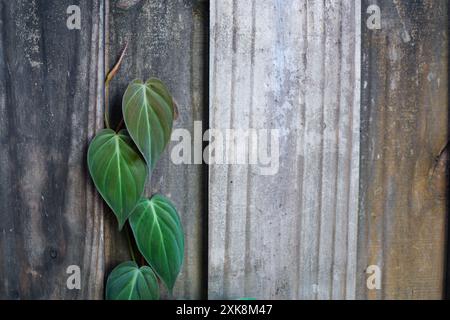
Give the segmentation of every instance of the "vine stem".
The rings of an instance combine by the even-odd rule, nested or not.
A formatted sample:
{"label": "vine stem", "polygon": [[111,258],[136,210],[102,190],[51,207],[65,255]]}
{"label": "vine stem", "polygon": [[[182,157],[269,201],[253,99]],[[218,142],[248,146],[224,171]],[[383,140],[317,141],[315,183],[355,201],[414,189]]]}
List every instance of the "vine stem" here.
{"label": "vine stem", "polygon": [[105,124],[108,129],[110,128],[109,117],[109,85],[111,81],[117,73],[121,65],[128,47],[128,43],[127,41],[124,48],[122,51],[120,56],[118,60],[114,66],[109,72],[106,77],[105,82],[105,103],[104,118]]}
{"label": "vine stem", "polygon": [[118,131],[122,128],[124,121],[124,119],[122,118],[119,124],[116,129],[116,132],[120,132]]}
{"label": "vine stem", "polygon": [[131,256],[134,262],[137,262],[135,256],[134,251],[131,240],[129,229],[130,226],[128,224],[125,228],[128,245],[128,248]]}
{"label": "vine stem", "polygon": [[105,105],[104,116],[104,120],[106,128],[110,129],[109,118],[109,107],[108,103],[109,97],[108,91],[109,85],[109,81],[106,81],[105,84]]}

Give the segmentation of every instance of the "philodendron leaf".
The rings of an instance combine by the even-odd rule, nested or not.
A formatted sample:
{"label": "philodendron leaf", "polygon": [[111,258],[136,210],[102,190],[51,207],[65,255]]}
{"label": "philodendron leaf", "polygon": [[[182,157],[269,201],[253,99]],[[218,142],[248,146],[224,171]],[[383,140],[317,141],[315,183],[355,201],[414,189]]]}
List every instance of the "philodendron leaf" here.
{"label": "philodendron leaf", "polygon": [[138,204],[130,217],[130,222],[138,248],[149,264],[166,285],[168,289],[172,292],[176,279],[180,271],[184,254],[184,241],[183,232],[179,216],[173,204],[166,198],[160,195],[156,195],[149,199],[142,199]]}
{"label": "philodendron leaf", "polygon": [[109,275],[106,286],[106,300],[159,300],[159,285],[156,276],[150,267],[146,266],[139,268],[135,262],[129,261],[130,262],[125,262],[117,266]]}
{"label": "philodendron leaf", "polygon": [[174,110],[174,102],[168,90],[160,80],[156,79],[151,79],[144,83],[140,80],[135,80],[130,83],[123,97],[122,108],[125,123],[130,135],[144,157],[152,171],[170,139],[173,124]]}
{"label": "philodendron leaf", "polygon": [[99,132],[90,144],[88,152],[88,165],[91,176],[97,189],[104,199],[114,212],[118,220],[119,225],[119,229],[121,229],[134,208],[140,199],[143,192],[147,174],[147,168],[144,161],[139,154],[133,147],[132,141],[124,129],[117,133],[110,129],[104,129]]}

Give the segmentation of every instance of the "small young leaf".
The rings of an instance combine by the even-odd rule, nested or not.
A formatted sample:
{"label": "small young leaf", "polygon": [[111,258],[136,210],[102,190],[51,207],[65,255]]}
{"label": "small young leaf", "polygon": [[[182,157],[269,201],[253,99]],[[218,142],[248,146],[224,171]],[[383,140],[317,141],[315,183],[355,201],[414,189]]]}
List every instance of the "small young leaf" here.
{"label": "small young leaf", "polygon": [[151,79],[144,83],[140,80],[135,80],[130,83],[123,97],[122,108],[124,120],[131,137],[143,155],[150,169],[152,171],[170,139],[170,135],[172,130],[174,114],[174,102],[169,92],[163,83],[157,79]]}
{"label": "small young leaf", "polygon": [[119,229],[121,229],[142,195],[147,175],[147,167],[137,151],[133,147],[133,143],[124,129],[117,134],[112,129],[105,129],[100,131],[90,144],[88,152],[88,165],[91,176],[97,189],[107,203],[111,208],[118,219]]}
{"label": "small young leaf", "polygon": [[106,286],[106,300],[159,300],[159,288],[157,279],[153,271],[147,265],[139,268],[135,262],[128,261],[130,262],[125,262],[117,266],[111,273],[108,278]]}
{"label": "small young leaf", "polygon": [[130,217],[130,222],[138,248],[149,264],[166,285],[170,292],[172,292],[176,279],[180,271],[184,254],[184,241],[183,232],[179,216],[175,208],[171,202],[163,196],[156,195],[149,199],[142,199],[138,204]]}

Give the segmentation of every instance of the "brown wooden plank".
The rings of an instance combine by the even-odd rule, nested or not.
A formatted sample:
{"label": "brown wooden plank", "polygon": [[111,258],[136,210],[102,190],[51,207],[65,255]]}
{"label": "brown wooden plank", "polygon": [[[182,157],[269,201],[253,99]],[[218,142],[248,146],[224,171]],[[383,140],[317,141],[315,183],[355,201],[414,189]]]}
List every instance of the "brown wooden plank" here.
{"label": "brown wooden plank", "polygon": [[[66,27],[67,9],[74,1],[62,0],[22,0],[14,1],[0,0],[0,144],[1,148],[0,157],[0,299],[54,299],[99,298],[103,296],[103,214],[102,205],[95,192],[88,176],[86,164],[86,147],[96,129],[102,125],[102,104],[99,98],[103,81],[101,36],[103,11],[102,1],[96,0],[75,1],[81,9],[81,30],[70,30]],[[81,290],[68,290],[66,286],[66,268],[70,265],[81,266]]]}
{"label": "brown wooden plank", "polygon": [[[120,71],[112,83],[110,90],[110,105],[114,114],[120,114],[122,96],[129,82],[136,78],[147,79],[151,77],[161,78],[167,85],[178,103],[179,118],[175,123],[175,128],[187,128],[193,137],[194,121],[202,121],[204,111],[204,91],[207,84],[204,72],[206,45],[205,39],[206,27],[206,1],[169,1],[144,0],[140,1],[108,1],[109,8],[108,23],[108,66],[112,66],[127,41],[128,49]],[[202,296],[203,285],[201,277],[203,272],[202,252],[203,224],[203,197],[202,193],[203,169],[201,165],[176,165],[171,162],[169,157],[173,143],[159,162],[146,191],[147,197],[156,192],[164,194],[173,200],[180,213],[185,232],[185,259],[183,268],[173,294],[178,298],[198,298]],[[107,257],[107,265],[108,271],[122,260],[129,259],[123,235],[118,235],[116,221],[109,219],[106,235]]]}
{"label": "brown wooden plank", "polygon": [[[363,2],[363,16],[369,4],[376,4],[381,8],[382,30],[370,30],[363,27],[362,110],[361,173],[361,211],[359,225],[358,297],[364,299],[440,299],[443,293],[446,204],[446,166],[448,159],[448,68],[448,26],[447,1],[441,0],[405,1],[364,1]],[[370,265],[380,266],[382,273],[382,290],[367,290],[365,269]]]}

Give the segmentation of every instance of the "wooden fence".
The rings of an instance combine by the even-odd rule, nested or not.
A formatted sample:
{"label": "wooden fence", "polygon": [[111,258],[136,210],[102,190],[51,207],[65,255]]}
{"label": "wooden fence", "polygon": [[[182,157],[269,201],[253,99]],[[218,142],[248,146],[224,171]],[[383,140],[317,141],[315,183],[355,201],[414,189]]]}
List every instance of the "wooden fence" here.
{"label": "wooden fence", "polygon": [[[209,129],[234,129],[276,132],[279,143],[269,150],[275,157],[265,167],[257,164],[194,164],[176,165],[169,159],[174,141],[160,161],[146,192],[162,191],[177,204],[185,229],[186,249],[183,269],[174,291],[176,297],[190,299],[251,297],[269,299],[440,299],[445,297],[446,269],[448,130],[448,4],[447,0],[247,0],[169,0],[0,0],[0,299],[102,299],[106,274],[118,263],[129,258],[125,239],[118,231],[113,216],[97,194],[87,173],[86,154],[88,142],[103,125],[104,77],[128,42],[126,57],[108,92],[108,104],[119,109],[126,84],[135,78],[158,77],[168,84],[180,108],[176,126],[196,135],[197,121],[203,121],[202,133]],[[81,291],[66,288],[67,266],[80,265],[82,278]],[[81,15],[80,29],[69,29],[66,24],[70,5],[79,6]],[[257,150],[261,143],[271,144],[270,134],[267,141],[248,139],[243,146],[249,150]],[[380,288],[367,287],[367,280],[379,267]],[[380,29],[366,24],[380,7]]]}

